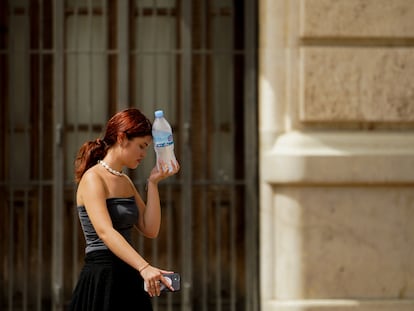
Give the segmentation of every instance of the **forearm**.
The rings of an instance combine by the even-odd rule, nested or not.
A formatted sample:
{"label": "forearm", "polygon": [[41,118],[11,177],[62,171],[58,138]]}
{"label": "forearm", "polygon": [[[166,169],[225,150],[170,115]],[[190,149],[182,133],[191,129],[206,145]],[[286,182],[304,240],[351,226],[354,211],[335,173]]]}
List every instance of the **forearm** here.
{"label": "forearm", "polygon": [[156,237],[159,231],[161,222],[161,211],[159,193],[158,187],[158,183],[152,182],[149,179],[147,187],[148,187],[147,192],[147,200],[144,213],[144,217],[143,222],[145,229],[146,234],[151,237]]}
{"label": "forearm", "polygon": [[100,237],[105,244],[109,249],[109,250],[122,260],[131,266],[135,269],[140,272],[144,267],[148,265],[147,261],[130,245],[120,233],[113,228],[112,228],[107,231],[100,234]]}

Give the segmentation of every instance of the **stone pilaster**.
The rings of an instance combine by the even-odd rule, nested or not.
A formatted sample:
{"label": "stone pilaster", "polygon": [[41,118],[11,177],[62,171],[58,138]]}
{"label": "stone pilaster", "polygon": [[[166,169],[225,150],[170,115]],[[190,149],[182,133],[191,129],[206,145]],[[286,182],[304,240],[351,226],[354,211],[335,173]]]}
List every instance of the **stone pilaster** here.
{"label": "stone pilaster", "polygon": [[414,310],[414,47],[414,2],[401,0],[260,0],[260,60],[259,64],[261,209],[261,294],[262,310],[314,310],[403,311]]}

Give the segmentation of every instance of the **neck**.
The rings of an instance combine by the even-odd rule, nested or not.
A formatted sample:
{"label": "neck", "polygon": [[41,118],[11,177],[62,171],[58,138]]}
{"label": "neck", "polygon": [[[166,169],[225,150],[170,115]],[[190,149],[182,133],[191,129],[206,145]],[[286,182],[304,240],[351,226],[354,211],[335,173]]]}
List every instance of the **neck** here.
{"label": "neck", "polygon": [[101,160],[103,161],[109,166],[113,169],[117,171],[122,171],[123,167],[122,164],[120,164],[115,155],[114,152],[113,148],[110,148],[104,158]]}

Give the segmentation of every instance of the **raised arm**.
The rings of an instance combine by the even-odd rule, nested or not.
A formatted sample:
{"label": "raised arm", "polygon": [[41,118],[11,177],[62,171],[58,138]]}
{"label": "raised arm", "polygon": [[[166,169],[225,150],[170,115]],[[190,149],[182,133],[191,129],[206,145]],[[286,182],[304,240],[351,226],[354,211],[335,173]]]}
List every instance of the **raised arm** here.
{"label": "raised arm", "polygon": [[177,161],[173,165],[174,170],[170,172],[167,170],[159,172],[156,166],[152,170],[147,182],[147,199],[146,204],[136,190],[131,181],[131,184],[133,187],[135,194],[136,201],[138,206],[140,215],[138,222],[138,228],[146,237],[153,238],[157,237],[159,232],[161,221],[161,212],[159,192],[158,187],[158,183],[162,180],[177,173],[179,170],[179,165]]}

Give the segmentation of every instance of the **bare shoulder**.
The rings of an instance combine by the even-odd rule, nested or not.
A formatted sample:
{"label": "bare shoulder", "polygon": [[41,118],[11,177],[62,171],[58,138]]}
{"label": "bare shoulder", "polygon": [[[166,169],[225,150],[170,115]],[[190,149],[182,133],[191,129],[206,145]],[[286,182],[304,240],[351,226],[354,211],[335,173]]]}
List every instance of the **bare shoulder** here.
{"label": "bare shoulder", "polygon": [[79,183],[77,191],[77,205],[84,205],[84,197],[92,193],[99,196],[105,196],[106,190],[106,186],[103,178],[99,171],[94,167],[88,169],[82,177]]}
{"label": "bare shoulder", "polygon": [[130,191],[126,191],[128,192],[132,192],[134,196],[137,194],[137,190],[132,180],[131,179],[128,175],[124,174],[123,176],[130,187],[131,188]]}
{"label": "bare shoulder", "polygon": [[133,182],[129,176],[125,174],[124,173],[122,177],[126,179],[129,184],[133,185]]}
{"label": "bare shoulder", "polygon": [[95,168],[97,167],[92,167],[86,171],[82,177],[79,183],[79,187],[80,187],[82,186],[87,187],[101,183],[103,183],[103,179],[100,172]]}

